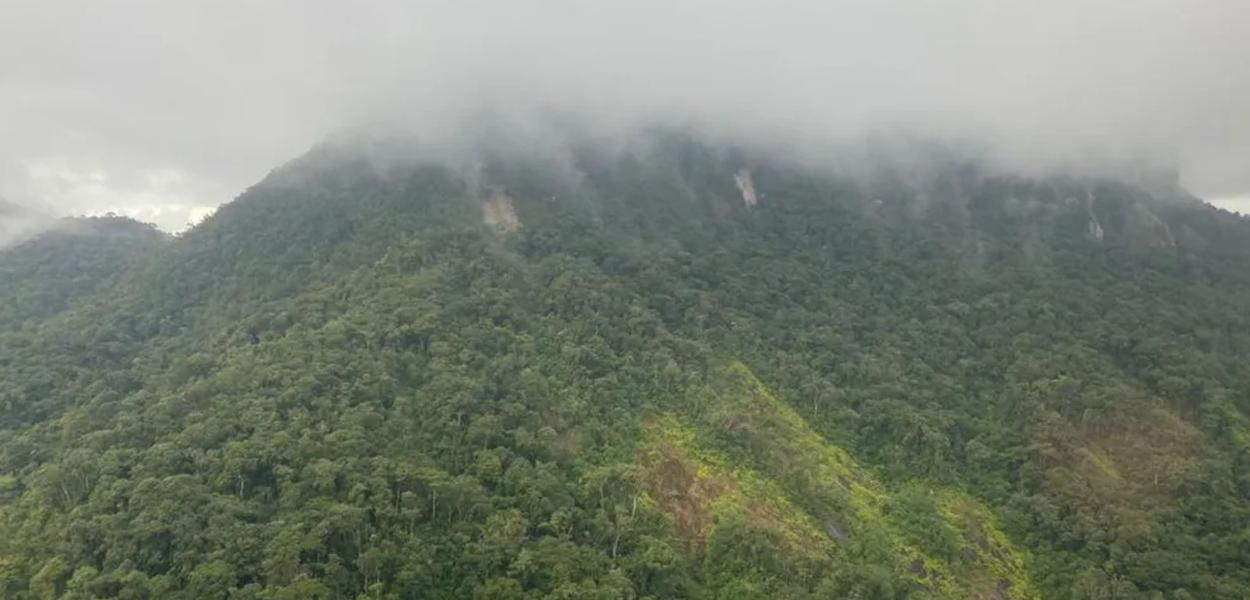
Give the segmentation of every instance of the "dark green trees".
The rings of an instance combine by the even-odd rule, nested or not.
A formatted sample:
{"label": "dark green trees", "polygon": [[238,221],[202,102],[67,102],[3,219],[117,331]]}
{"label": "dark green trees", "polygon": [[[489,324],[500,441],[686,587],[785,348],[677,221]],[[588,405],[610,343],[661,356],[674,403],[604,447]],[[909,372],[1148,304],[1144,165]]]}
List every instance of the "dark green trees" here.
{"label": "dark green trees", "polygon": [[[1246,462],[1250,454],[1250,224],[1187,198],[1161,199],[1115,181],[1010,178],[942,162],[922,181],[882,168],[870,177],[842,177],[701,144],[688,136],[664,132],[626,149],[574,145],[563,159],[486,156],[477,169],[368,160],[368,153],[323,149],[282,169],[197,228],[174,239],[118,220],[95,221],[0,252],[0,596],[7,598],[795,598],[1244,598],[1250,591]],[[482,201],[506,197],[520,224],[514,231],[484,225]],[[734,181],[746,168],[759,200],[749,207]],[[1104,232],[1100,241],[1086,235],[1092,213]]]}

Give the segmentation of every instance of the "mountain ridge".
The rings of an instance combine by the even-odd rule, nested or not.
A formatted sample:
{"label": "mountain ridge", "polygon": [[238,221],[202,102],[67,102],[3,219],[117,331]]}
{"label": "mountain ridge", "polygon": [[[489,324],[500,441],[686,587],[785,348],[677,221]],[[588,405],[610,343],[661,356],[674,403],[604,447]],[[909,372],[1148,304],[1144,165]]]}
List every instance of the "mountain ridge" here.
{"label": "mountain ridge", "polygon": [[0,252],[0,273],[22,274],[0,290],[6,304],[47,308],[0,323],[0,593],[15,598],[795,597],[960,598],[1239,597],[1250,585],[1240,562],[1247,482],[1237,467],[1247,451],[1250,327],[1243,309],[1249,288],[1250,223],[1199,203],[1110,180],[1002,175],[956,160],[919,176],[889,167],[865,179],[664,132],[618,145],[555,144],[561,151],[479,153],[466,163],[326,147],[281,168],[190,231],[171,239],[143,235],[113,256],[100,253],[97,236],[60,237],[70,255],[106,257],[108,267],[43,301],[14,303],[20,291],[67,279],[66,273],[3,270],[37,255],[35,241]]}

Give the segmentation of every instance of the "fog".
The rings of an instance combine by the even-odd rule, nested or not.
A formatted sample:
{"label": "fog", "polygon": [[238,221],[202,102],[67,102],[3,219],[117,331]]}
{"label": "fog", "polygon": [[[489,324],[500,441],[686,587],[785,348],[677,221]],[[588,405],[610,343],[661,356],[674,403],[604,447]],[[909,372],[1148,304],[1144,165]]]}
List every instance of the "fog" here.
{"label": "fog", "polygon": [[1138,158],[1177,165],[1189,190],[1233,207],[1250,193],[1250,5],[1237,0],[1035,1],[972,0],[842,1],[637,0],[629,2],[542,0],[432,2],[293,0],[196,1],[132,0],[4,0],[0,22],[0,197],[54,214],[122,212],[176,231],[332,133],[362,126],[447,135],[482,111],[557,110],[606,127],[625,128],[653,122],[690,123],[721,134],[809,144],[821,140],[848,140],[885,130],[974,143],[1013,165],[1061,169]]}

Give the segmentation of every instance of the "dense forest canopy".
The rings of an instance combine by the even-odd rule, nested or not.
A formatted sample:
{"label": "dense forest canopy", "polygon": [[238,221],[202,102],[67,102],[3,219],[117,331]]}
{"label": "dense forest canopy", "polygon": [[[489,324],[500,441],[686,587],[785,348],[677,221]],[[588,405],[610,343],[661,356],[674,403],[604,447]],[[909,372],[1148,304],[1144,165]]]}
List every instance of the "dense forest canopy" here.
{"label": "dense forest canopy", "polygon": [[125,219],[86,219],[0,252],[0,596],[7,599],[796,598],[921,599],[1244,599],[1250,589],[1250,221],[1201,203],[1173,187],[1127,178],[1012,175],[951,154],[879,164],[854,172],[821,169],[671,131],[655,131],[615,145],[570,143],[563,152],[483,152],[466,162],[387,145],[329,144],[283,167],[189,232],[173,238]]}

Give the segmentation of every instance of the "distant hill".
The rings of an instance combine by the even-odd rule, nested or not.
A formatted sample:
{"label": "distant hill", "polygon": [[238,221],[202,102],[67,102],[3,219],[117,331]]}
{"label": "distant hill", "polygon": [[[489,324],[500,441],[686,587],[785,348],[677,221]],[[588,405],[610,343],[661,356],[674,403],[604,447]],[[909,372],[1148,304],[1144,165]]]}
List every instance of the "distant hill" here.
{"label": "distant hill", "polygon": [[280,169],[177,238],[122,219],[87,220],[0,252],[0,598],[35,598],[480,598],[1243,599],[1250,589],[1250,221],[1210,207],[1169,186],[1142,187],[1141,177],[1031,176],[994,170],[972,157],[902,148],[847,169],[660,128],[609,141],[569,135],[557,144],[468,140],[455,154],[408,141],[328,143]]}
{"label": "distant hill", "polygon": [[149,225],[118,217],[97,217],[54,220],[46,220],[41,233],[30,231],[30,237],[0,251],[0,295],[5,300],[0,307],[0,324],[16,324],[23,321],[44,319],[67,308],[81,297],[90,296],[122,274],[135,262],[146,258],[143,254],[157,249],[167,240],[166,236]]}

